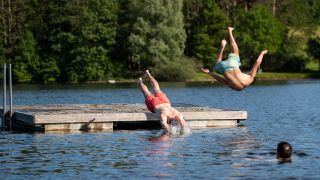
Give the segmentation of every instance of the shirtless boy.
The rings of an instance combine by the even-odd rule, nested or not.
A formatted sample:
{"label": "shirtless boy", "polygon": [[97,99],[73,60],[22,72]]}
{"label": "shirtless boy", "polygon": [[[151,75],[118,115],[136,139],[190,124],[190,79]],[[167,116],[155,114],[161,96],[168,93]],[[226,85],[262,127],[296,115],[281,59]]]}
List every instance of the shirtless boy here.
{"label": "shirtless boy", "polygon": [[186,123],[181,113],[172,107],[171,106],[170,102],[166,95],[161,91],[158,83],[153,76],[152,77],[148,70],[146,70],[145,73],[146,76],[149,80],[155,92],[154,96],[148,89],[146,85],[142,82],[142,78],[138,78],[138,84],[145,98],[145,103],[147,107],[150,112],[155,113],[160,116],[160,122],[165,131],[170,132],[170,128],[169,124],[173,121],[178,121],[182,129],[185,129],[186,125]]}
{"label": "shirtless boy", "polygon": [[[202,71],[210,75],[220,82],[226,85],[232,89],[235,90],[240,91],[245,88],[247,87],[255,81],[255,76],[264,56],[267,52],[267,50],[262,51],[256,61],[251,70],[249,74],[242,73],[239,67],[240,67],[240,63],[239,52],[238,47],[232,34],[233,28],[229,27],[228,28],[228,33],[230,41],[232,52],[233,53],[229,54],[229,55],[227,60],[222,61],[223,52],[227,43],[226,39],[222,40],[220,50],[217,56],[217,57],[214,68],[212,73],[207,69],[202,68]],[[224,76],[217,75],[220,74]]]}

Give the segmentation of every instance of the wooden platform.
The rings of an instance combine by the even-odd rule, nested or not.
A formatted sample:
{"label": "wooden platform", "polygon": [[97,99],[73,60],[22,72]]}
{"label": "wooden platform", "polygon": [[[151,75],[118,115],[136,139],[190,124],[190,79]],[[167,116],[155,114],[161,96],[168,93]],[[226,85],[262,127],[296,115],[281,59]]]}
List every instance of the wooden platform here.
{"label": "wooden platform", "polygon": [[[141,104],[75,104],[56,104],[54,105],[43,105],[21,106],[14,106],[13,121],[14,129],[20,129],[36,131],[59,131],[82,130],[106,130],[110,131],[120,129],[146,129],[161,128],[158,117],[154,114],[147,111],[145,105]],[[247,119],[247,112],[245,111],[228,110],[205,107],[200,107],[184,104],[175,104],[172,106],[181,112],[191,128],[218,127],[236,127],[239,122]],[[2,118],[3,111],[1,107],[0,112]],[[10,124],[6,117],[6,125]]]}

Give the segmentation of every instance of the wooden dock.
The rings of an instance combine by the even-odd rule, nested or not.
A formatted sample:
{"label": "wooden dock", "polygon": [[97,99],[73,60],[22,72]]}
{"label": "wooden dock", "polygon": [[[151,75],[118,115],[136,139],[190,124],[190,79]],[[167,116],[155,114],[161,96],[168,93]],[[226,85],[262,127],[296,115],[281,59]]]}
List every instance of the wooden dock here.
{"label": "wooden dock", "polygon": [[[13,128],[18,130],[45,131],[62,131],[85,130],[105,130],[110,131],[122,129],[147,129],[160,128],[159,118],[155,114],[148,112],[144,104],[76,104],[57,104],[53,105],[43,105],[21,106],[15,106],[13,112]],[[181,112],[191,128],[220,127],[236,127],[239,122],[247,119],[247,112],[245,111],[218,109],[207,107],[202,107],[184,104],[173,104],[173,107]],[[6,118],[6,125],[10,124],[8,118]],[[3,113],[2,107],[0,110],[1,117]]]}

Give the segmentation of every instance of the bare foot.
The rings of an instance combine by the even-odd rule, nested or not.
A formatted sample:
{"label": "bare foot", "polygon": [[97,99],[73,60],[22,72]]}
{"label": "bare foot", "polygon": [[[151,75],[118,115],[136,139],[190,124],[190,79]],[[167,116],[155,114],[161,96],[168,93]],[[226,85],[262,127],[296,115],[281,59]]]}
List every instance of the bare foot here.
{"label": "bare foot", "polygon": [[140,85],[141,85],[142,81],[142,78],[140,76],[137,80],[137,84]]}
{"label": "bare foot", "polygon": [[210,71],[209,70],[205,68],[201,68],[202,72],[207,73],[207,75]]}
{"label": "bare foot", "polygon": [[150,77],[151,75],[149,71],[150,70],[146,70],[145,72],[145,76]]}
{"label": "bare foot", "polygon": [[221,42],[221,47],[225,47],[227,43],[227,42],[224,38]]}
{"label": "bare foot", "polygon": [[267,50],[263,50],[261,53],[261,54],[265,54],[263,55],[267,54],[268,51]]}
{"label": "bare foot", "polygon": [[233,31],[234,29],[235,28],[229,27],[228,26],[228,31]]}

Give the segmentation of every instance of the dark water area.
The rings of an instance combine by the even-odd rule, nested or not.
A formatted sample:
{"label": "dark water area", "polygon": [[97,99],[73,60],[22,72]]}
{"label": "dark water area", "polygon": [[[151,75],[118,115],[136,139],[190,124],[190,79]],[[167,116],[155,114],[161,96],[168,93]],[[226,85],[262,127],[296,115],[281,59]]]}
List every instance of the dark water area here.
{"label": "dark water area", "polygon": [[[99,132],[45,133],[11,133],[0,131],[0,177],[7,179],[71,179],[75,178],[86,179],[154,179],[162,178],[171,179],[194,179],[198,178],[209,179],[280,179],[284,178],[297,179],[320,179],[320,174],[317,169],[320,165],[320,81],[314,80],[260,82],[240,92],[233,91],[223,86],[207,83],[160,83],[162,90],[166,93],[173,103],[185,103],[220,108],[244,110],[248,111],[248,119],[236,128],[212,128],[192,130],[192,134],[169,136],[160,136],[162,131],[154,130]],[[45,104],[73,104],[77,103],[86,104],[123,103],[143,103],[143,97],[135,84],[76,84],[72,85],[14,85],[13,104],[18,105]],[[288,141],[293,147],[292,163],[280,163],[275,159],[277,142]]]}

